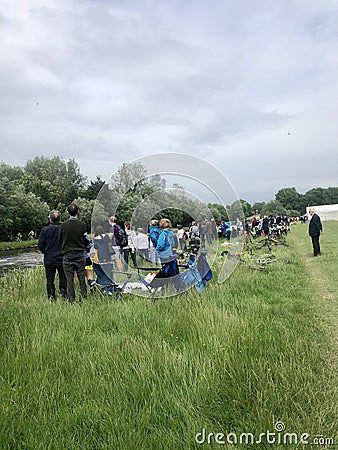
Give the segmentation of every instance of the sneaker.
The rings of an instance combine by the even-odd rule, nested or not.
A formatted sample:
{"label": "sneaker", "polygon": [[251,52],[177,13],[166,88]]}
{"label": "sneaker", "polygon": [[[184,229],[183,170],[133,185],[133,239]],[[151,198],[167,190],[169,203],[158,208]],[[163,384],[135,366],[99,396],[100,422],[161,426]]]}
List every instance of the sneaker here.
{"label": "sneaker", "polygon": [[91,279],[88,279],[87,282],[90,287],[93,287],[95,284],[96,283],[95,280]]}

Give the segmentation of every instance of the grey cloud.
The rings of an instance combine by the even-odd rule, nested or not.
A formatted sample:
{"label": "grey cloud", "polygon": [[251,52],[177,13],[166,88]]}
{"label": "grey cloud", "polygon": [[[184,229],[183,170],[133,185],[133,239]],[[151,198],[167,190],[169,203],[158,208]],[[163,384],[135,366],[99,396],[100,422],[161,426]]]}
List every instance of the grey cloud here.
{"label": "grey cloud", "polygon": [[[3,57],[0,63],[0,110],[1,158],[10,163],[21,163],[37,154],[53,155],[58,154],[66,159],[74,156],[87,176],[92,177],[100,173],[105,177],[119,163],[153,152],[173,151],[194,153],[212,161],[219,169],[230,170],[244,197],[256,200],[272,196],[281,184],[310,186],[317,180],[324,184],[334,179],[333,168],[337,166],[337,157],[334,151],[337,140],[336,126],[338,83],[336,78],[337,60],[337,36],[336,19],[338,11],[329,0],[300,2],[292,0],[287,9],[282,1],[257,3],[249,1],[229,2],[210,1],[207,5],[202,2],[104,2],[36,0],[25,3],[23,14],[17,14],[14,2],[3,8],[0,24],[4,38]],[[266,182],[257,182],[257,174],[263,169]],[[261,154],[273,157],[261,164]],[[292,142],[286,138],[288,129],[292,129]],[[324,157],[317,158],[319,148]],[[276,172],[276,153],[279,158]]]}

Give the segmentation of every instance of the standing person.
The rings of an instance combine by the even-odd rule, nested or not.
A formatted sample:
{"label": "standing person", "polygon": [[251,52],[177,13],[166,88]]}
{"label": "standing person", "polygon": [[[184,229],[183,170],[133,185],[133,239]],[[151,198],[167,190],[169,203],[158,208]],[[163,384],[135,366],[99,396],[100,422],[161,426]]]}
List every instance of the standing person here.
{"label": "standing person", "polygon": [[[95,284],[95,282],[93,278],[93,270],[92,261],[90,257],[91,247],[92,249],[92,244],[90,239],[87,233],[85,233],[84,236],[85,247],[86,247],[84,252],[85,262],[85,271],[87,282],[90,288],[92,288]],[[74,280],[75,285],[77,281],[77,277],[75,273]]]}
{"label": "standing person", "polygon": [[184,252],[186,249],[186,239],[185,237],[186,233],[184,229],[181,224],[177,224],[177,231],[176,235],[180,246],[181,251]]}
{"label": "standing person", "polygon": [[97,226],[95,229],[94,233],[95,235],[94,240],[95,258],[98,262],[99,263],[107,263],[111,261],[111,242],[108,234],[105,234],[103,229],[102,226]]}
{"label": "standing person", "polygon": [[121,253],[121,249],[119,245],[119,230],[122,228],[116,222],[116,217],[112,215],[109,219],[110,228],[109,231],[109,236],[111,240],[111,244],[114,251],[114,254],[112,254],[112,258],[114,262],[116,270],[121,272],[122,270]]}
{"label": "standing person", "polygon": [[309,212],[310,216],[311,214],[311,219],[309,225],[309,236],[311,237],[312,241],[314,255],[315,257],[321,254],[320,250],[319,237],[323,234],[322,231],[322,225],[321,220],[318,214],[315,213],[315,209],[310,207]]}
{"label": "standing person", "polygon": [[136,254],[136,250],[135,243],[136,233],[134,227],[132,227],[129,221],[125,221],[127,222],[124,222],[125,230],[128,237],[128,244],[127,246],[123,248],[123,252],[125,265],[125,270],[129,269],[128,268],[128,266],[129,254],[130,254],[134,267],[135,268],[137,268]]}
{"label": "standing person", "polygon": [[268,236],[269,234],[269,219],[267,215],[266,214],[263,218],[262,222],[261,235],[262,236]]}
{"label": "standing person", "polygon": [[[213,234],[212,225],[210,221],[207,221],[206,224],[206,236],[207,244],[210,245],[212,244],[213,236]],[[218,237],[220,237],[219,228],[217,230]]]}
{"label": "standing person", "polygon": [[86,248],[85,236],[86,232],[86,225],[78,219],[78,207],[74,204],[70,204],[67,209],[70,218],[60,226],[59,232],[59,236],[62,246],[63,266],[67,281],[67,296],[70,303],[73,303],[75,299],[74,280],[74,275],[76,272],[79,283],[81,297],[80,301],[87,296],[87,291],[85,277],[85,261],[84,252]]}
{"label": "standing person", "polygon": [[249,233],[249,224],[247,220],[245,219],[244,218],[243,228],[244,236],[247,237]]}
{"label": "standing person", "polygon": [[205,220],[201,222],[199,226],[200,239],[202,247],[206,246],[205,245],[206,235],[206,220]]}
{"label": "standing person", "polygon": [[58,272],[60,293],[63,298],[67,298],[67,282],[63,267],[62,248],[59,238],[60,214],[58,210],[54,210],[49,213],[49,225],[43,228],[39,236],[38,245],[39,250],[44,254],[44,264],[47,283],[46,285],[48,298],[52,301],[56,301],[55,284],[55,278],[56,272]]}
{"label": "standing person", "polygon": [[29,232],[28,235],[28,240],[33,240],[35,237],[35,233],[33,230]]}
{"label": "standing person", "polygon": [[149,260],[148,250],[149,246],[148,236],[145,234],[143,228],[138,228],[137,231],[137,235],[135,239],[135,246],[137,250],[142,261],[147,260]]}
{"label": "standing person", "polygon": [[149,236],[152,243],[155,248],[156,248],[159,235],[161,231],[158,220],[154,219],[152,219],[149,224]]}
{"label": "standing person", "polygon": [[193,220],[189,229],[189,237],[190,239],[194,239],[195,237],[199,237],[199,228],[196,222],[194,221]]}
{"label": "standing person", "polygon": [[92,243],[87,233],[86,232],[84,236],[86,248],[84,252],[85,262],[85,271],[87,282],[90,288],[91,288],[95,285],[95,281],[93,278],[93,268],[92,261],[90,255],[91,250],[92,246]]}
{"label": "standing person", "polygon": [[217,240],[218,236],[217,228],[217,224],[214,218],[212,218],[211,221],[212,237],[213,240]]}
{"label": "standing person", "polygon": [[158,239],[156,249],[160,258],[161,262],[167,262],[173,255],[176,251],[174,234],[171,228],[172,228],[171,221],[166,218],[161,219],[159,224],[160,226],[161,232]]}
{"label": "standing person", "polygon": [[156,263],[161,264],[161,262],[158,256],[156,249],[158,238],[161,230],[158,224],[159,223],[157,219],[152,219],[149,224],[149,247],[150,259],[155,267]]}

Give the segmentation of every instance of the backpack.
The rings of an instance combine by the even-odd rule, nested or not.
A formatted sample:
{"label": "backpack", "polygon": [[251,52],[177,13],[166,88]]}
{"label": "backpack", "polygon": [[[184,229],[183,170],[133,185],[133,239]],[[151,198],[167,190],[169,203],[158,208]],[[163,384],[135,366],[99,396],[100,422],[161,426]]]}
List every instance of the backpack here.
{"label": "backpack", "polygon": [[125,230],[119,226],[120,225],[115,224],[116,227],[118,227],[118,233],[114,233],[116,244],[119,247],[123,248],[128,246],[128,236]]}

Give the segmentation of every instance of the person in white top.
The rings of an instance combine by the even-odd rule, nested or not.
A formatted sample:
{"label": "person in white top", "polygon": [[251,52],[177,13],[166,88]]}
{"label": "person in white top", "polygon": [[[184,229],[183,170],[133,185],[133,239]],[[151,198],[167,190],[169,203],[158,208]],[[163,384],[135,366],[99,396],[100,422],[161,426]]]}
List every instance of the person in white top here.
{"label": "person in white top", "polygon": [[189,229],[189,235],[190,238],[199,237],[199,228],[196,222],[194,221],[193,221]]}
{"label": "person in white top", "polygon": [[124,270],[128,270],[128,265],[129,253],[130,255],[135,269],[137,267],[136,256],[136,248],[135,243],[136,233],[134,229],[131,225],[129,221],[125,221],[127,222],[124,222],[125,230],[128,237],[128,244],[127,246],[123,248]]}
{"label": "person in white top", "polygon": [[148,250],[149,246],[149,242],[148,237],[144,232],[143,228],[138,228],[137,231],[137,235],[135,238],[135,246],[137,250],[142,261],[147,260],[149,259]]}
{"label": "person in white top", "polygon": [[179,243],[180,245],[181,251],[185,251],[186,247],[186,238],[187,234],[181,224],[177,224],[177,231],[176,235]]}

